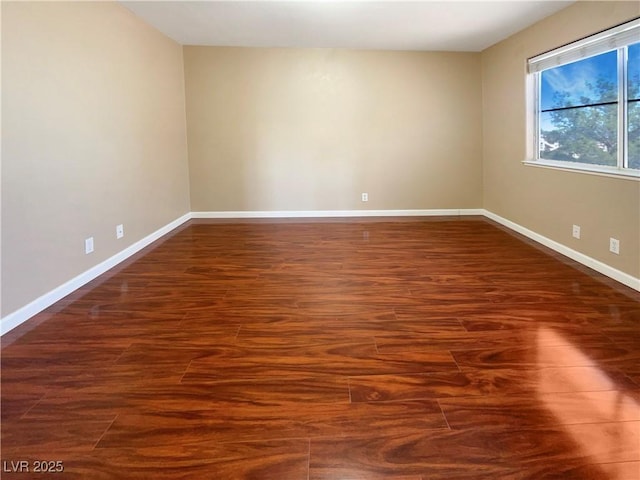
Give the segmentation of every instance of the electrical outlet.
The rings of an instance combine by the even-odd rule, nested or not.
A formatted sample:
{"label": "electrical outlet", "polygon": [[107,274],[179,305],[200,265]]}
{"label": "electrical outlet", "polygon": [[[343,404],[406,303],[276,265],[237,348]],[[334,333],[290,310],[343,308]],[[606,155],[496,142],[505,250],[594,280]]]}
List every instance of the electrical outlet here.
{"label": "electrical outlet", "polygon": [[94,238],[92,237],[88,237],[90,238],[85,239],[85,254],[88,254],[93,252],[94,250]]}
{"label": "electrical outlet", "polygon": [[580,239],[581,233],[581,227],[578,225],[573,224],[572,236],[575,237],[573,238]]}
{"label": "electrical outlet", "polygon": [[116,238],[119,239],[123,237],[124,235],[124,229],[123,224],[121,224],[116,226]]}
{"label": "electrical outlet", "polygon": [[610,244],[609,248],[610,252],[611,252],[615,254],[619,254],[620,246],[620,241],[617,239],[611,237],[610,240]]}
{"label": "electrical outlet", "polygon": [[368,202],[368,193],[362,193],[362,202]]}

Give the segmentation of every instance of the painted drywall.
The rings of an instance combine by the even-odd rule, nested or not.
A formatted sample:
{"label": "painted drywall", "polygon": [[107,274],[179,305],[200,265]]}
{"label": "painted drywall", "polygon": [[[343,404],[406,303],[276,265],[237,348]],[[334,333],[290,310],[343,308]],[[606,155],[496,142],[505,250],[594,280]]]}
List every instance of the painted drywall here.
{"label": "painted drywall", "polygon": [[[2,2],[2,316],[7,315],[97,264],[189,211],[188,174],[184,98],[182,47],[143,22],[116,2]],[[95,253],[84,254],[84,239],[91,236],[95,238]],[[125,238],[116,241],[116,225],[123,223]]]}
{"label": "painted drywall", "polygon": [[[496,45],[482,52],[483,118],[483,160],[484,208],[494,213],[635,277],[640,277],[640,181],[525,166],[527,140],[526,109],[526,59],[536,55],[639,16],[640,2],[578,2],[573,5]],[[621,250],[619,256],[609,252],[609,236],[621,241]],[[581,225],[581,240],[572,238],[572,224]]]}
{"label": "painted drywall", "polygon": [[[481,127],[481,83],[479,54],[361,51],[326,49],[278,49],[199,47],[186,46],[184,50],[191,200],[192,211],[278,211],[382,209],[444,209],[480,208],[482,200]],[[369,203],[361,202],[361,192],[369,193]]]}
{"label": "painted drywall", "polygon": [[[525,155],[525,99],[524,66],[527,57],[639,15],[640,7],[632,2],[581,2],[480,54],[190,47],[184,48],[191,173],[189,180],[182,48],[145,24],[116,3],[56,3],[2,2],[2,312],[3,317],[140,240],[189,211],[385,210],[471,208],[486,209],[636,277],[640,276],[640,187],[638,182],[522,166]],[[621,239],[620,257],[607,252],[609,235]],[[94,236],[97,251],[84,256],[84,238]],[[571,223],[582,225],[582,240],[571,239]],[[115,240],[115,224],[125,223],[125,239]],[[367,205],[360,202],[361,191],[371,195]]]}

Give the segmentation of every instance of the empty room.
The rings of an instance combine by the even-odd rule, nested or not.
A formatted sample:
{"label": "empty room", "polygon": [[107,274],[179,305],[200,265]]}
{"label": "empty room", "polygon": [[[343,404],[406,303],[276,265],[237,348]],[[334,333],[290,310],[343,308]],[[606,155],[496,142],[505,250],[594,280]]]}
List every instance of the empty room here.
{"label": "empty room", "polygon": [[1,478],[352,480],[521,479],[640,480],[640,3],[633,1],[159,1],[1,2]]}

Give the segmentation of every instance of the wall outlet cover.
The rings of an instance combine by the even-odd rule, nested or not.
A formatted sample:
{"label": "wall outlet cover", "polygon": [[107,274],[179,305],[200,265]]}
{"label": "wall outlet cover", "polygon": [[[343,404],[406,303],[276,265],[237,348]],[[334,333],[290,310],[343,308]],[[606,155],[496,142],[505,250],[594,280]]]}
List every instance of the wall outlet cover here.
{"label": "wall outlet cover", "polygon": [[581,227],[578,225],[573,225],[572,234],[573,237],[577,239],[580,239],[581,233]]}
{"label": "wall outlet cover", "polygon": [[620,242],[619,240],[612,237],[610,239],[610,244],[609,248],[610,252],[614,253],[615,254],[619,254],[620,248]]}
{"label": "wall outlet cover", "polygon": [[88,237],[90,238],[85,239],[85,254],[88,254],[93,252],[94,250],[94,241],[93,237]]}

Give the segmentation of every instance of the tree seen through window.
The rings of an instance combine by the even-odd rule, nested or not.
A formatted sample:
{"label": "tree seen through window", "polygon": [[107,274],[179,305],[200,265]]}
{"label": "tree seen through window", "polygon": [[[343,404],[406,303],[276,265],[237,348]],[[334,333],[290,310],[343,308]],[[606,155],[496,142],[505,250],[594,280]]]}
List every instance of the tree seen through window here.
{"label": "tree seen through window", "polygon": [[[618,163],[619,148],[626,148],[618,143],[619,113],[626,110],[627,146],[628,168],[640,170],[640,42],[621,49],[615,50],[542,71],[540,77],[539,118],[539,155],[541,159],[554,160],[615,167]],[[618,78],[619,55],[627,55],[626,78]],[[620,109],[620,82],[626,90],[626,108]]]}

